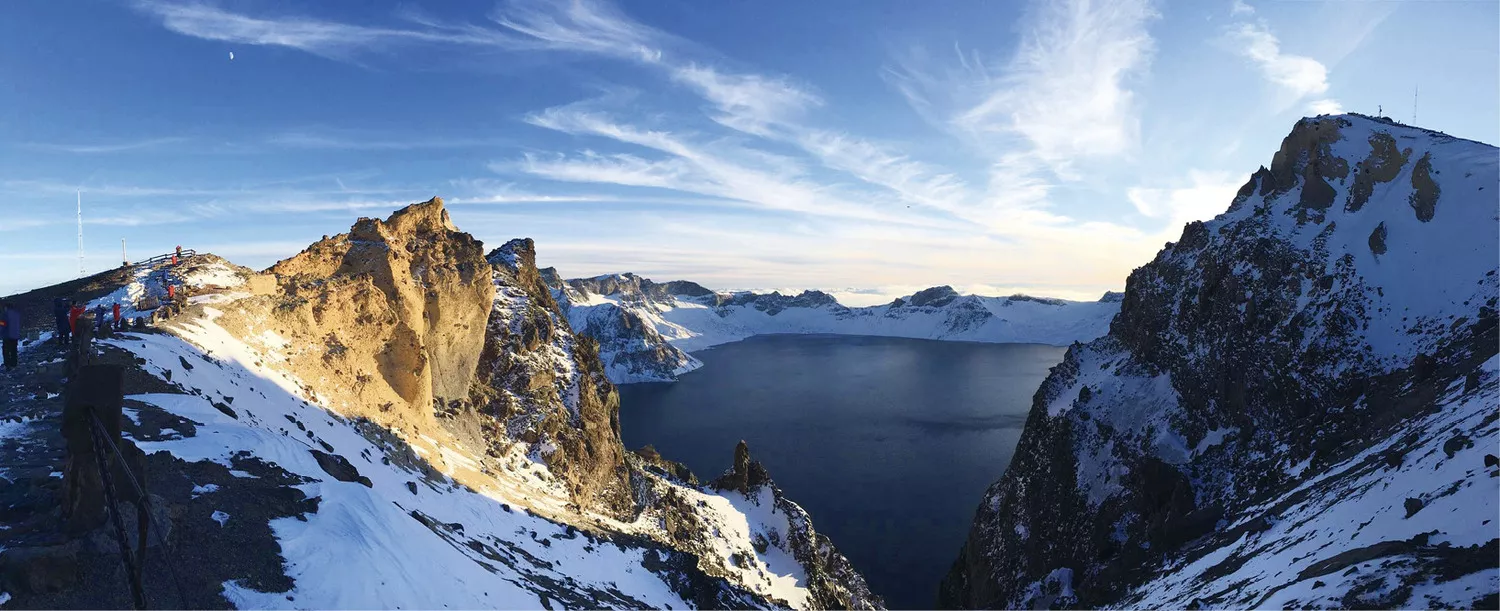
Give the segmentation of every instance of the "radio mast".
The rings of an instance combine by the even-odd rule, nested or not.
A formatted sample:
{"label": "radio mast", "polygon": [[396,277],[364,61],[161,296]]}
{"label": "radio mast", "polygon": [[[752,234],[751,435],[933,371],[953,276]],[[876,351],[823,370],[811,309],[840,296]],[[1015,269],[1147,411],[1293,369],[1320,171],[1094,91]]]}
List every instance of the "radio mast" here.
{"label": "radio mast", "polygon": [[77,190],[77,233],[78,247],[79,277],[85,276],[83,241],[83,225],[81,207],[81,190]]}
{"label": "radio mast", "polygon": [[1417,102],[1418,98],[1419,86],[1414,86],[1413,108],[1413,112],[1412,119],[1414,126],[1417,118]]}

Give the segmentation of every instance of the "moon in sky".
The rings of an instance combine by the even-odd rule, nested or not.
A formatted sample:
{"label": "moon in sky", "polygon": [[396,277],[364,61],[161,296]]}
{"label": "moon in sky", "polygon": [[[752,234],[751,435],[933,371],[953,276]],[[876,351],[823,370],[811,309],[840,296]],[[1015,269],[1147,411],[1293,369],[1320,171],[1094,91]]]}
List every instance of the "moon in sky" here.
{"label": "moon in sky", "polygon": [[234,59],[234,54],[231,50],[231,52],[229,52],[229,59],[232,60]]}

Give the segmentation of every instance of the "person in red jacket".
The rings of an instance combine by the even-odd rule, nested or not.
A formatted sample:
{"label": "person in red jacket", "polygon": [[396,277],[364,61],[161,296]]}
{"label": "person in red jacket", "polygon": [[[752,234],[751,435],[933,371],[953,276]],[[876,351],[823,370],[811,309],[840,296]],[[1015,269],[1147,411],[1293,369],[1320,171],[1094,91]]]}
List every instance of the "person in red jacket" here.
{"label": "person in red jacket", "polygon": [[74,302],[69,312],[69,325],[72,332],[77,334],[77,321],[86,311],[85,307],[81,304]]}
{"label": "person in red jacket", "polygon": [[113,323],[115,328],[122,328],[121,323],[121,306],[117,301],[113,306]]}

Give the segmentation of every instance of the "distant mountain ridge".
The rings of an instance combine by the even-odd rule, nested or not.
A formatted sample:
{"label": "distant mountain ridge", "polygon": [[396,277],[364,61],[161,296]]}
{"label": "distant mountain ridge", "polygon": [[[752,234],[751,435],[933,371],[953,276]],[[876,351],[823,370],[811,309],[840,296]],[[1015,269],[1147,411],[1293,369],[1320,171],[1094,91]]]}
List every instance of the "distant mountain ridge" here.
{"label": "distant mountain ridge", "polygon": [[1102,336],[1119,307],[1118,293],[1108,293],[1096,303],[1020,295],[993,297],[960,294],[950,286],[931,287],[879,306],[845,307],[834,296],[819,290],[805,290],[797,294],[714,291],[694,282],[681,280],[659,283],[629,272],[563,280],[551,267],[541,273],[575,330],[598,341],[608,377],[615,383],[670,381],[702,364],[688,352],[761,334],[788,333],[867,335],[960,341],[1066,344]]}

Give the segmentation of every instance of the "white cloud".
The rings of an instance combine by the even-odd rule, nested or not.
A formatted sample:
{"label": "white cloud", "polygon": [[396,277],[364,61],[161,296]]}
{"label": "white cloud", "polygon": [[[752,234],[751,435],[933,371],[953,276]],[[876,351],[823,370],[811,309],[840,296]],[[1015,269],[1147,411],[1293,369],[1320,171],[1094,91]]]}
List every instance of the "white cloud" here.
{"label": "white cloud", "polygon": [[577,156],[545,159],[528,155],[521,170],[542,178],[580,182],[612,183],[628,186],[665,188],[752,203],[764,209],[815,215],[927,225],[942,222],[926,216],[905,213],[898,204],[865,194],[844,193],[838,189],[806,179],[795,160],[725,141],[700,144],[673,133],[641,129],[614,120],[605,115],[575,105],[552,108],[527,118],[532,124],[572,134],[599,136],[668,154],[668,158],[650,160],[627,154],[603,155],[586,151]]}
{"label": "white cloud", "polygon": [[1245,16],[1254,14],[1255,10],[1253,7],[1241,0],[1231,0],[1231,16]]}
{"label": "white cloud", "polygon": [[1328,90],[1327,69],[1323,64],[1309,57],[1283,53],[1278,38],[1262,23],[1243,23],[1229,31],[1229,40],[1240,54],[1257,64],[1265,78],[1295,98],[1321,94]]}
{"label": "white cloud", "polygon": [[978,137],[1019,135],[1029,142],[1036,156],[1064,173],[1074,158],[1116,155],[1127,151],[1137,139],[1138,127],[1132,93],[1125,80],[1145,69],[1155,45],[1145,27],[1156,15],[1149,2],[1138,0],[1103,2],[1073,0],[1041,4],[1033,21],[1022,34],[1022,42],[1001,77],[988,83],[991,89],[979,103],[959,113],[952,121],[961,129]]}
{"label": "white cloud", "polygon": [[361,26],[302,17],[282,18],[258,18],[231,12],[210,5],[193,2],[171,2],[148,0],[137,4],[141,9],[160,18],[164,27],[177,33],[198,38],[243,44],[284,46],[323,56],[342,56],[352,51],[389,43],[410,42],[434,43],[475,42],[467,38],[435,30],[412,30]]}
{"label": "white cloud", "polygon": [[986,190],[974,195],[966,216],[992,229],[1024,234],[1028,229],[1015,223],[1034,221],[1054,225],[1071,221],[1057,215],[1041,214],[1057,181],[1082,180],[1082,164],[1105,159],[1117,159],[1134,153],[1139,141],[1139,119],[1131,81],[1148,68],[1156,45],[1146,28],[1158,16],[1149,0],[1106,2],[1066,0],[1034,3],[1021,28],[1021,40],[1008,62],[988,62],[977,54],[954,47],[953,59],[935,68],[933,59],[918,48],[884,69],[881,77],[898,90],[920,115],[989,158],[990,174]]}
{"label": "white cloud", "polygon": [[1171,231],[1193,220],[1208,220],[1224,212],[1232,201],[1238,189],[1244,183],[1244,176],[1227,172],[1190,170],[1185,185],[1163,188],[1134,187],[1127,190],[1127,197],[1138,212],[1148,217],[1165,220],[1166,231]]}
{"label": "white cloud", "polygon": [[103,154],[154,148],[184,142],[186,138],[176,137],[157,138],[128,142],[80,144],[38,143],[25,143],[24,147],[36,150],[82,154]]}
{"label": "white cloud", "polygon": [[1309,106],[1309,110],[1313,115],[1334,114],[1340,114],[1344,112],[1342,105],[1336,100],[1332,99],[1321,99],[1312,102]]}
{"label": "white cloud", "polygon": [[667,35],[632,20],[605,3],[592,0],[561,0],[557,2],[527,1],[510,2],[495,11],[491,18],[504,27],[533,41],[536,49],[600,54],[653,63],[662,60],[663,52],[658,45]]}
{"label": "white cloud", "polygon": [[822,100],[783,79],[754,74],[727,74],[706,66],[690,63],[674,69],[672,73],[674,80],[689,85],[717,107],[719,114],[713,118],[725,126],[755,135],[769,135],[770,128],[798,118],[806,109],[822,105]]}
{"label": "white cloud", "polygon": [[186,36],[240,44],[282,46],[334,59],[350,59],[359,53],[386,52],[399,45],[455,45],[499,48],[517,51],[571,51],[611,55],[651,62],[659,60],[662,52],[647,42],[661,37],[660,33],[623,18],[607,4],[590,0],[569,0],[557,3],[514,1],[496,10],[490,17],[498,27],[445,23],[409,13],[405,16],[408,27],[369,26],[305,17],[256,17],[234,12],[194,0],[142,0],[137,3],[139,9],[160,19],[164,28]]}
{"label": "white cloud", "polygon": [[697,179],[693,168],[681,159],[649,160],[626,154],[602,155],[587,151],[579,156],[571,158],[560,156],[543,158],[530,154],[526,155],[521,170],[529,174],[554,181],[611,184],[625,186],[662,188],[700,193],[710,188],[708,184]]}
{"label": "white cloud", "polygon": [[271,146],[304,149],[376,150],[398,150],[491,147],[513,144],[505,139],[482,139],[463,137],[394,139],[373,134],[328,130],[286,131],[265,137],[265,143]]}
{"label": "white cloud", "polygon": [[800,145],[818,158],[828,167],[849,173],[868,183],[884,187],[894,191],[903,201],[951,212],[960,212],[969,199],[968,189],[964,182],[953,174],[867,141],[847,135],[820,130],[805,130],[799,138]]}

